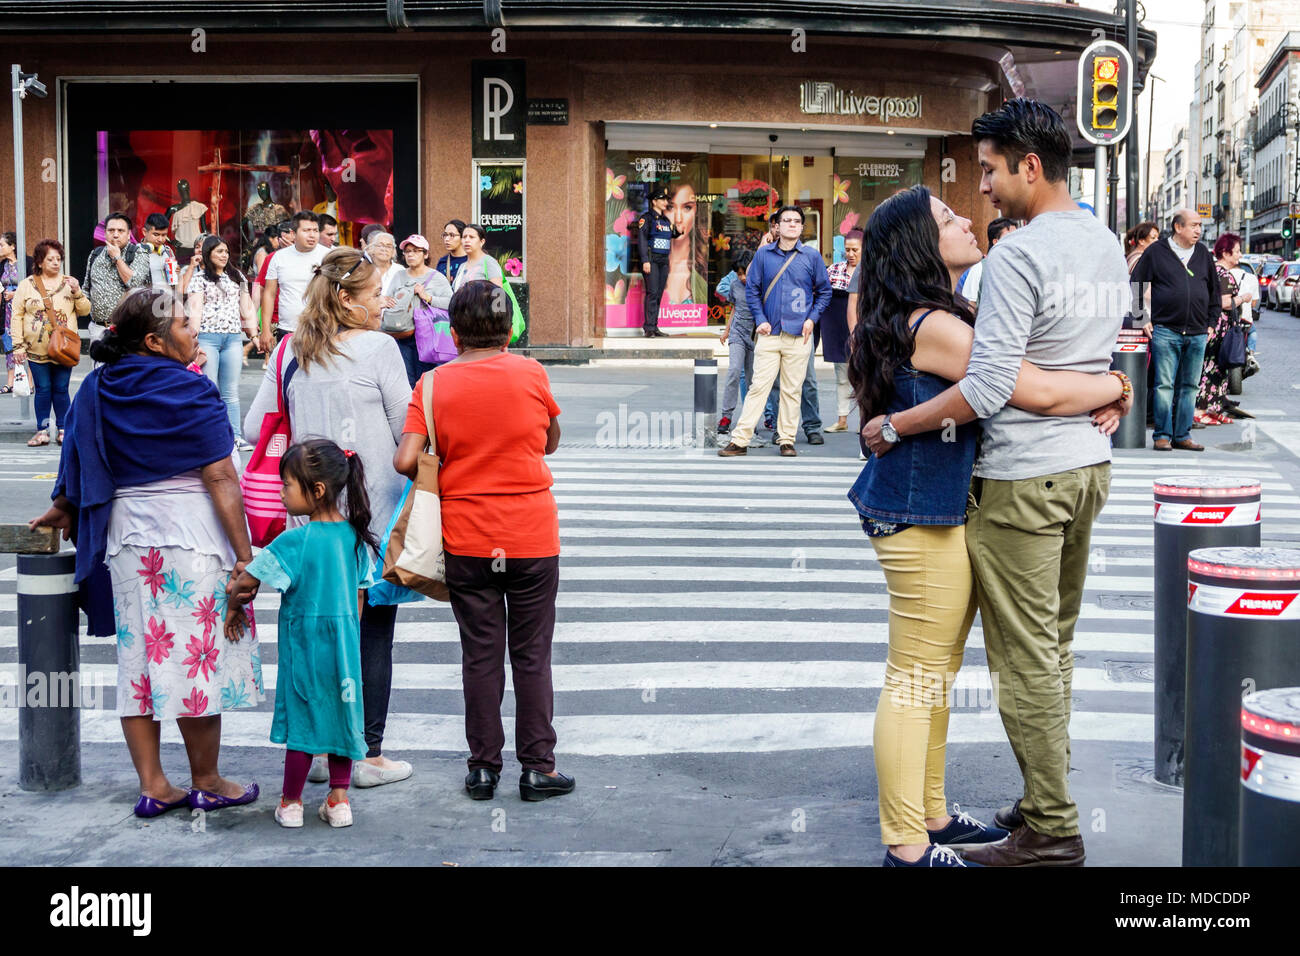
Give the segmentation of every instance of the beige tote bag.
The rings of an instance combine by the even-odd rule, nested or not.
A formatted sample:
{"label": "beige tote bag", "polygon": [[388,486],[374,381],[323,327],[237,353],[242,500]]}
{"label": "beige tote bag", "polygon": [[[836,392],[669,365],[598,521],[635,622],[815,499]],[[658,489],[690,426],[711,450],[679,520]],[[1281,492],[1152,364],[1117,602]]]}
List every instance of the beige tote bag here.
{"label": "beige tote bag", "polygon": [[440,462],[437,455],[433,411],[433,389],[435,369],[423,376],[423,401],[429,444],[419,457],[417,475],[389,538],[385,556],[383,578],[392,584],[404,586],[438,601],[449,601],[442,537],[438,477]]}

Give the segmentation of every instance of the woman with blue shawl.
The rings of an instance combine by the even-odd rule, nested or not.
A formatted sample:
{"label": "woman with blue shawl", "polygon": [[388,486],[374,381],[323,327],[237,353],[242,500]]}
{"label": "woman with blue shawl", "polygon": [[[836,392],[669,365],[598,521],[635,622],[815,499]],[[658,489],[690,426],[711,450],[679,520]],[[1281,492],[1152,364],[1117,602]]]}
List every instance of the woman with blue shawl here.
{"label": "woman with blue shawl", "polygon": [[[259,794],[256,783],[244,786],[221,777],[218,770],[222,712],[256,706],[264,697],[255,630],[236,643],[226,639],[222,629],[229,579],[252,560],[250,540],[232,454],[235,439],[218,390],[208,378],[187,368],[198,352],[197,336],[170,291],[146,288],[128,293],[114,312],[107,334],[91,346],[91,357],[101,364],[83,381],[70,410],[52,507],[29,525],[56,528],[77,545],[76,575],[91,634],[117,634],[117,709],[141,789],[135,815],[149,818],[181,806],[207,810],[253,802]],[[163,770],[160,755],[161,721],[176,718],[190,763],[191,790],[172,785]]]}

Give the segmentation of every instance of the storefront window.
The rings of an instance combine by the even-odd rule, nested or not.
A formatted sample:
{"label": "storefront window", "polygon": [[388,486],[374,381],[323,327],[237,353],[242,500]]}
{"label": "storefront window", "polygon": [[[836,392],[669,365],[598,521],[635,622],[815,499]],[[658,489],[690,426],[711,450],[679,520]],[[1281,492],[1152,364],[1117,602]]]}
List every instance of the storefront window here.
{"label": "storefront window", "polygon": [[476,162],[474,166],[476,202],[474,220],[486,230],[486,253],[496,258],[507,278],[526,279],[524,165],[522,161],[493,163]]}
{"label": "storefront window", "polygon": [[659,327],[669,329],[703,328],[708,322],[710,217],[706,203],[710,202],[708,154],[608,151],[605,175],[605,256],[606,328],[627,329],[642,327],[645,290],[636,233],[638,219],[649,212],[649,197],[659,186],[669,193],[668,217],[683,235],[673,240],[669,256],[668,280],[660,306]]}
{"label": "storefront window", "polygon": [[147,216],[158,211],[169,218],[171,236],[183,261],[189,257],[200,234],[219,234],[230,247],[233,260],[246,267],[266,230],[303,209],[332,215],[339,223],[339,244],[356,245],[363,226],[375,222],[390,227],[393,221],[394,173],[393,130],[384,129],[168,130],[102,129],[97,132],[97,206],[101,220],[112,210],[130,215],[137,237]]}
{"label": "storefront window", "polygon": [[832,184],[832,262],[844,260],[844,245],[846,234],[855,229],[863,229],[871,213],[880,202],[899,190],[922,183],[923,159],[882,159],[866,157],[837,156],[834,161],[834,170]]}

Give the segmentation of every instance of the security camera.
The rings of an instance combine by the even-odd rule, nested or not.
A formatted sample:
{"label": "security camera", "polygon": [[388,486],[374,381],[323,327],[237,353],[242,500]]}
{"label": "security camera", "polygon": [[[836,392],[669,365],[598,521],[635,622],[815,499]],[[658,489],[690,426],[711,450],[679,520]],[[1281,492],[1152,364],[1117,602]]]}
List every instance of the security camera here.
{"label": "security camera", "polygon": [[20,98],[25,98],[29,92],[38,98],[46,98],[47,94],[47,89],[44,84],[39,81],[36,74],[19,74],[20,79],[19,90]]}
{"label": "security camera", "polygon": [[769,134],[768,138],[771,143],[776,143],[778,140],[778,134]]}

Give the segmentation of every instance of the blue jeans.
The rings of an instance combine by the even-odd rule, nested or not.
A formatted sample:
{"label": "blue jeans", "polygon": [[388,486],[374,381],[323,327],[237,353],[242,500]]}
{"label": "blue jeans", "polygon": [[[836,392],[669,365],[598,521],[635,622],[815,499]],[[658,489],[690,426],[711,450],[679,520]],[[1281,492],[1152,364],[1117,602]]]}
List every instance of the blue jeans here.
{"label": "blue jeans", "polygon": [[69,392],[69,385],[72,368],[52,362],[44,363],[35,361],[28,361],[34,392],[34,402],[37,425],[37,431],[45,430],[50,424],[50,412],[52,404],[59,427],[64,427],[70,403]]}
{"label": "blue jeans", "polygon": [[199,343],[206,356],[206,361],[203,367],[204,374],[219,388],[235,436],[242,436],[242,423],[240,415],[239,385],[243,358],[241,333],[199,333]]}
{"label": "blue jeans", "polygon": [[1206,334],[1182,335],[1157,324],[1152,331],[1151,348],[1155,380],[1154,397],[1154,440],[1171,439],[1178,441],[1189,439],[1195,408],[1195,401],[1203,368]]}
{"label": "blue jeans", "polygon": [[436,366],[432,363],[423,362],[419,358],[415,335],[396,340],[402,356],[405,369],[409,384],[413,389],[422,375]]}
{"label": "blue jeans", "polygon": [[753,379],[754,349],[755,344],[748,329],[742,328],[734,329],[729,336],[729,360],[727,376],[724,386],[720,417],[737,418],[738,403],[742,407],[748,388],[748,383]]}
{"label": "blue jeans", "polygon": [[[821,432],[822,426],[819,409],[819,395],[814,367],[815,359],[815,346],[810,356],[801,394],[801,427],[806,436]],[[765,419],[776,420],[779,398],[779,383],[774,385],[764,411]]]}

